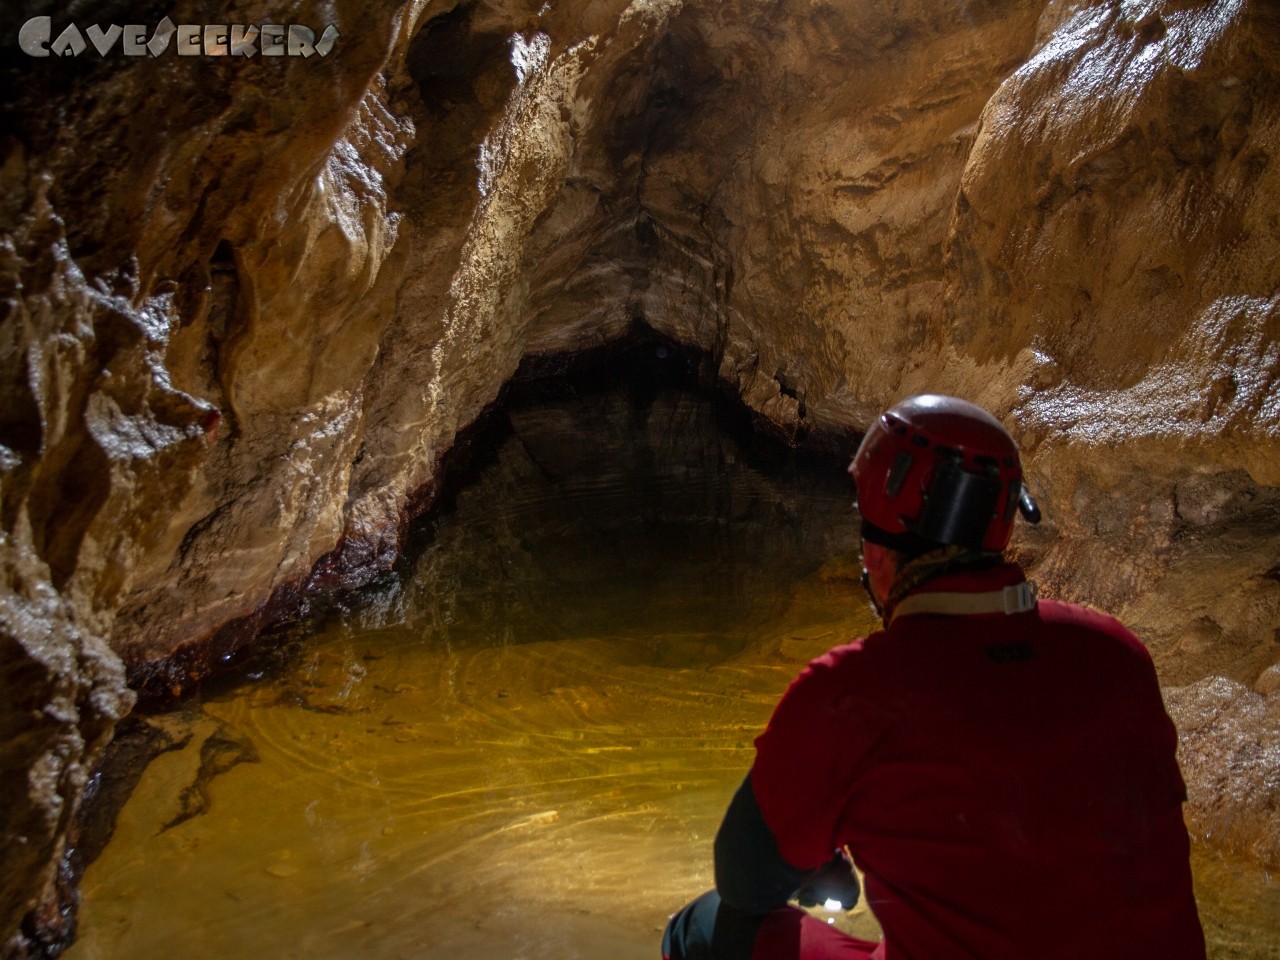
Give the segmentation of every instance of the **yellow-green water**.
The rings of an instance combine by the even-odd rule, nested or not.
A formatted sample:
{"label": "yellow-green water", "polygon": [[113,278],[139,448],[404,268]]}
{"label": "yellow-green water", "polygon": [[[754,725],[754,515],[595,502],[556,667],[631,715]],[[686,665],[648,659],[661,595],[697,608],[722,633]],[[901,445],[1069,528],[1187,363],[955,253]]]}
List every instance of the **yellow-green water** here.
{"label": "yellow-green water", "polygon": [[[88,871],[77,958],[224,957],[653,957],[666,915],[710,884],[710,843],[720,814],[750,761],[752,739],[790,677],[807,657],[823,650],[846,621],[808,617],[798,610],[796,620],[762,649],[727,662],[709,663],[701,636],[672,637],[664,655],[684,664],[655,663],[649,649],[634,641],[588,639],[453,651],[427,650],[394,636],[352,637],[339,628],[315,638],[285,697],[277,684],[257,686],[205,705],[188,722],[197,730],[189,748],[163,755],[149,767],[104,856]],[[208,811],[165,830],[198,772],[201,739],[211,736],[252,742],[258,762],[242,762],[212,781]],[[817,583],[811,590],[823,599],[837,588]]]}
{"label": "yellow-green water", "polygon": [[[84,876],[79,938],[70,960],[251,958],[654,959],[666,915],[711,884],[711,840],[725,805],[750,762],[752,741],[789,681],[808,658],[872,626],[853,575],[849,493],[839,476],[813,478],[788,466],[764,471],[717,429],[708,403],[680,392],[638,403],[621,392],[519,411],[491,462],[395,578],[371,589],[312,633],[284,668],[155,721],[183,745],[156,758],[121,814],[112,842]],[[1280,958],[1280,895],[1263,875],[1197,851],[1197,872],[1214,958]],[[862,909],[840,923],[863,936],[875,936],[874,920]]]}

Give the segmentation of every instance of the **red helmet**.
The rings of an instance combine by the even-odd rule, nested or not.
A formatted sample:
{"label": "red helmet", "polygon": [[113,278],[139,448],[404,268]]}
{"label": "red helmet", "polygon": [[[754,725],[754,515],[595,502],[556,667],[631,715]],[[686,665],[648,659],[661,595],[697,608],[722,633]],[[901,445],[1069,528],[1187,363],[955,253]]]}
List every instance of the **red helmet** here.
{"label": "red helmet", "polygon": [[849,470],[858,488],[858,511],[889,546],[911,543],[951,544],[989,551],[1002,551],[1010,539],[1015,512],[1021,504],[1026,519],[1037,523],[1040,514],[1022,487],[1022,472],[1016,444],[1000,422],[978,406],[956,397],[922,394],[899,402],[881,415],[865,434]]}

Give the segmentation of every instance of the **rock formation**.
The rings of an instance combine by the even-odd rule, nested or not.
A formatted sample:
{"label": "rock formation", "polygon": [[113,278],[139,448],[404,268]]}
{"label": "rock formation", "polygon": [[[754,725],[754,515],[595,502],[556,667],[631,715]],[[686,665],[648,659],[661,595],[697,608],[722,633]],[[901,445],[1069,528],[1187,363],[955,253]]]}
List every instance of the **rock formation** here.
{"label": "rock formation", "polygon": [[[1187,685],[1213,674],[1262,690],[1280,655],[1280,584],[1274,547],[1280,527],[1280,75],[1275,66],[1280,14],[1264,0],[969,0],[965,2],[617,0],[241,4],[243,23],[336,24],[342,34],[326,57],[28,56],[15,49],[20,26],[52,5],[30,0],[0,14],[6,113],[0,141],[0,536],[4,803],[3,936],[9,956],[30,955],[59,928],[58,866],[87,772],[132,698],[124,674],[149,693],[182,689],[271,618],[317,592],[356,584],[396,555],[406,517],[429,503],[444,455],[525,359],[579,352],[641,329],[705,351],[714,374],[783,439],[852,436],[888,401],[925,389],[961,393],[995,410],[1021,440],[1049,522],[1018,542],[1045,590],[1111,607],[1148,638],[1167,683]],[[185,0],[169,13],[174,23],[216,23],[221,7]]]}
{"label": "rock formation", "polygon": [[1167,690],[1166,705],[1180,732],[1179,759],[1188,788],[1189,809],[1194,811],[1193,831],[1216,846],[1272,866],[1280,863],[1280,692],[1273,691],[1267,697],[1225,677],[1211,676],[1185,687]]}

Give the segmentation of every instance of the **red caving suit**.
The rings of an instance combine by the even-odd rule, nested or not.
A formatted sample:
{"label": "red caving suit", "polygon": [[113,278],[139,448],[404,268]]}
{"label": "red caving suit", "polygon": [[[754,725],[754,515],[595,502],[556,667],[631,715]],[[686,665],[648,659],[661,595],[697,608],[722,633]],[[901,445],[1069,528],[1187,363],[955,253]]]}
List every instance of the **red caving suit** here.
{"label": "red caving suit", "polygon": [[[794,680],[759,739],[750,781],[760,811],[785,861],[805,871],[828,861],[845,844],[865,874],[864,896],[885,931],[883,944],[863,944],[789,908],[768,915],[756,936],[752,960],[815,960],[832,957],[896,960],[1100,960],[1204,960],[1204,940],[1192,894],[1188,838],[1181,814],[1186,791],[1175,758],[1176,732],[1164,708],[1151,658],[1142,643],[1115,619],[1066,603],[1041,600],[1027,612],[961,615],[907,611],[884,630],[818,657]],[[1025,580],[1018,566],[934,579],[914,594],[966,593],[993,596]]]}

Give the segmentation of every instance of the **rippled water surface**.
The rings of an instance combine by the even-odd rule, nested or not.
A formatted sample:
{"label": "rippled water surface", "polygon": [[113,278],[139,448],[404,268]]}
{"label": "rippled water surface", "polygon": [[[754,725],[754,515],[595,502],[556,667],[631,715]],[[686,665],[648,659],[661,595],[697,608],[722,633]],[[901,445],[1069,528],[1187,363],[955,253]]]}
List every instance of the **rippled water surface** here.
{"label": "rippled water surface", "polygon": [[[148,766],[105,852],[86,872],[79,938],[71,960],[252,958],[654,959],[665,916],[710,884],[710,845],[722,811],[751,760],[751,744],[787,683],[807,659],[872,626],[855,580],[848,482],[839,470],[804,472],[789,462],[761,464],[717,427],[712,403],[677,390],[639,399],[623,391],[561,398],[510,413],[511,429],[453,509],[434,519],[398,576],[372,588],[304,637],[285,667],[150,722],[169,747]],[[1199,854],[1214,957],[1280,957],[1278,888],[1257,873]],[[875,922],[861,909],[841,924],[874,937]]]}

